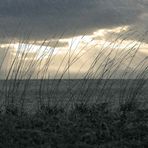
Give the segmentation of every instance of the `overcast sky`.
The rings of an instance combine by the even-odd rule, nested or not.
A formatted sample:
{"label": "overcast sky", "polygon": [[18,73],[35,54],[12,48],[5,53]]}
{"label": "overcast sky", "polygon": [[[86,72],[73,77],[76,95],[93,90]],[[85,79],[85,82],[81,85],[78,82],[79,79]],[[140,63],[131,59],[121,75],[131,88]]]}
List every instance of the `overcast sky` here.
{"label": "overcast sky", "polygon": [[0,0],[0,32],[3,33],[9,37],[20,37],[24,33],[32,31],[33,38],[37,38],[42,39],[47,36],[51,37],[57,33],[59,34],[64,31],[71,32],[71,34],[75,31],[77,31],[77,34],[87,34],[99,29],[100,28],[108,28],[115,27],[123,25],[129,25],[137,29],[146,31],[148,26],[148,0]]}
{"label": "overcast sky", "polygon": [[[83,35],[90,36],[94,35],[94,32],[101,30],[114,30],[119,27],[128,26],[126,30],[123,30],[123,33],[127,33],[131,30],[136,31],[142,36],[144,33],[145,37],[144,42],[147,43],[148,41],[147,33],[148,29],[148,0],[0,0],[0,38],[1,44],[8,44],[12,39],[18,40],[26,38],[27,39],[29,34],[29,40],[33,41],[35,40],[39,42],[45,39],[55,38],[60,35],[64,32],[61,38],[71,38],[74,36],[79,36]],[[129,36],[129,39],[135,40],[139,41],[139,35]],[[70,42],[64,41],[56,45],[61,47],[65,46]],[[110,35],[104,33],[104,39]],[[3,53],[3,49],[1,49],[1,56]],[[117,34],[121,32],[113,32]],[[54,40],[52,44],[56,43]],[[141,54],[147,54],[146,53]]]}

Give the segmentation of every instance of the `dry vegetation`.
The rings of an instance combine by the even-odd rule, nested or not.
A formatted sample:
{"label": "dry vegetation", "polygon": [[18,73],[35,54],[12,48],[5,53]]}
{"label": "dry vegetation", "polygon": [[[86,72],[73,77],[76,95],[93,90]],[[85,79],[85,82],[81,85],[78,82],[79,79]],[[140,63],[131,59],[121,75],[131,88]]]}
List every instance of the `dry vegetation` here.
{"label": "dry vegetation", "polygon": [[[115,50],[118,46],[118,48],[123,45],[125,40],[128,39],[128,35],[121,34],[109,44],[106,43],[100,48],[95,56],[93,61],[81,80],[81,83],[71,85],[70,68],[89,51],[97,45],[88,48],[88,43],[81,48],[86,49],[84,53],[80,51],[75,54],[77,48],[73,51],[69,48],[67,52],[63,57],[55,74],[51,84],[50,69],[51,64],[55,57],[54,51],[58,45],[58,41],[50,51],[45,48],[43,52],[41,52],[42,46],[46,45],[50,46],[50,41],[44,40],[37,51],[33,54],[29,64],[27,61],[29,54],[33,47],[33,44],[27,45],[22,50],[21,48],[22,44],[28,44],[29,36],[24,40],[19,41],[18,49],[15,55],[11,60],[4,80],[0,82],[3,83],[1,90],[0,138],[0,147],[43,147],[47,148],[54,147],[65,147],[69,148],[73,147],[78,148],[86,147],[103,148],[117,147],[130,148],[143,148],[148,147],[148,112],[147,108],[139,108],[139,102],[138,98],[147,82],[148,70],[148,64],[147,57],[143,59],[131,69],[131,65],[133,65],[136,56],[144,39],[145,34],[140,37],[140,42],[134,42],[126,44],[122,50]],[[25,110],[26,94],[32,79],[36,79],[39,85],[36,88],[38,93],[37,104],[37,109],[34,114],[30,114]],[[69,97],[62,105],[61,101],[65,99],[61,95],[61,100],[56,98],[56,94],[60,89],[63,79],[67,75],[69,85],[66,93]],[[112,87],[114,86],[115,80],[108,83],[110,79],[114,79],[119,74],[119,78],[120,86],[118,99],[116,103],[117,105],[114,110],[111,104],[113,98],[115,97],[112,93]],[[1,65],[1,70],[5,62],[5,60],[11,49],[8,48],[2,64]],[[92,79],[95,79],[95,88],[100,88],[99,91],[95,89],[88,93],[94,84]],[[78,92],[78,94],[73,92],[74,87],[82,88]],[[94,94],[98,94],[92,104],[91,102],[91,98]],[[124,79],[130,79],[134,77],[134,80],[125,81]],[[126,65],[121,72],[121,67],[126,63]],[[135,32],[130,32],[131,36],[135,34]],[[86,65],[81,65],[80,70],[85,66]],[[46,59],[43,64],[44,57],[48,57]],[[20,86],[22,88],[20,93],[19,90]],[[109,91],[105,91],[107,86]],[[62,38],[63,34],[58,38]],[[46,94],[43,93],[47,90]]]}

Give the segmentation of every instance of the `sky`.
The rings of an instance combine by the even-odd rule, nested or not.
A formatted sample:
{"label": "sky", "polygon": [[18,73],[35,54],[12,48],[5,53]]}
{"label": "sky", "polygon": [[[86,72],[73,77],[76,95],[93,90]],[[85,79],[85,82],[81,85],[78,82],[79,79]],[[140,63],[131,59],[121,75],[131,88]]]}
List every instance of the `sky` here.
{"label": "sky", "polygon": [[[103,45],[108,46],[103,52],[103,56],[96,65],[100,65],[106,58],[110,52],[109,49],[114,48],[114,52],[108,56],[113,59],[117,50],[127,50],[135,45],[135,48],[141,47],[140,48],[134,62],[130,64],[129,69],[134,69],[134,66],[144,58],[148,56],[148,37],[147,33],[148,29],[148,0],[0,0],[0,59],[1,67],[0,78],[3,78],[9,70],[13,62],[15,56],[17,56],[14,66],[14,72],[18,68],[18,64],[20,61],[24,64],[22,69],[23,73],[28,67],[28,63],[32,62],[42,61],[37,65],[33,64],[31,68],[30,73],[34,71],[34,75],[37,75],[38,71],[43,76],[44,70],[48,71],[48,75],[55,76],[58,68],[63,58],[67,55],[57,75],[63,73],[64,69],[72,60],[76,56],[85,54],[75,62],[65,74],[66,79],[68,76],[68,72],[70,72],[71,76],[80,78],[85,72],[86,74],[99,51],[100,53]],[[128,61],[124,60],[118,74],[123,72],[128,64]],[[46,68],[47,62],[52,53],[52,57],[53,57],[49,68]],[[27,57],[21,60],[21,58],[23,51],[27,52]],[[116,46],[112,44],[116,40]],[[49,53],[44,54],[45,50]],[[70,56],[71,60],[68,60]],[[119,62],[119,58],[116,62]],[[96,71],[97,67],[94,68]],[[130,46],[125,46],[130,44]],[[102,69],[98,71],[101,72]],[[124,42],[120,41],[124,40]]]}

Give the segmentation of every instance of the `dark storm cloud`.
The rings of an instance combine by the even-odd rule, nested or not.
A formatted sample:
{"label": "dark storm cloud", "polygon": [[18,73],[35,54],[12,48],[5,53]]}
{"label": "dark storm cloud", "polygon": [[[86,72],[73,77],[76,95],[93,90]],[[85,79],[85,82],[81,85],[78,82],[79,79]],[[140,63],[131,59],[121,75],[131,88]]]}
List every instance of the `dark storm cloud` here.
{"label": "dark storm cloud", "polygon": [[[51,37],[55,35],[60,35],[63,31],[67,35],[71,36],[81,34],[88,34],[97,29],[102,28],[107,28],[114,27],[122,25],[131,25],[137,22],[140,16],[144,13],[142,7],[148,1],[128,0],[0,0],[0,30],[1,36],[5,36],[6,39],[12,38],[25,38],[23,37],[40,40],[41,39]],[[28,34],[31,33],[31,36]]]}

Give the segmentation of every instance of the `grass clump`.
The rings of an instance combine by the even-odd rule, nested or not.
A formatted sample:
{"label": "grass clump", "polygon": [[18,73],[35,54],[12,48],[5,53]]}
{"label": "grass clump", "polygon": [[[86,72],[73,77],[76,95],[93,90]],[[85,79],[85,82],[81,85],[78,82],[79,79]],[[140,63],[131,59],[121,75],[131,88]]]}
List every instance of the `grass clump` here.
{"label": "grass clump", "polygon": [[128,148],[137,147],[144,148],[148,146],[147,137],[148,139],[148,110],[135,108],[133,110],[129,110],[125,109],[127,105],[123,105],[117,110],[113,111],[109,111],[108,104],[101,104],[89,106],[82,104],[78,104],[74,105],[74,108],[68,111],[58,107],[48,107],[44,106],[41,110],[32,115],[30,114],[24,113],[20,115],[19,113],[8,113],[7,111],[0,114],[0,147],[29,147],[46,147],[53,148],[57,147],[60,148],[64,147],[71,148],[71,147],[80,148],[86,147],[93,148],[108,148],[112,147],[116,148],[123,147]]}
{"label": "grass clump", "polygon": [[[16,45],[15,41],[10,44],[0,66],[0,72],[5,72],[4,80],[0,80],[0,105],[1,109],[0,116],[0,148],[14,147],[23,148],[29,147],[54,148],[102,148],[134,148],[138,147],[143,148],[148,147],[148,111],[146,107],[142,109],[137,106],[138,102],[147,104],[147,94],[145,90],[147,86],[148,71],[147,56],[141,56],[140,50],[146,34],[139,35],[131,30],[128,34],[113,37],[113,40],[108,42],[107,40],[101,45],[92,41],[85,43],[82,39],[75,48],[74,40],[72,45],[66,47],[66,51],[59,55],[55,53],[58,48],[58,44],[63,37],[64,34],[57,38],[54,47],[49,44],[53,41],[44,39],[37,47],[36,41],[33,43],[29,42],[29,38],[19,41]],[[139,41],[133,41],[126,43],[130,34],[135,36],[139,36]],[[7,61],[13,46],[18,45],[10,61]],[[91,56],[90,52],[94,50]],[[32,110],[36,112],[32,114]]]}

